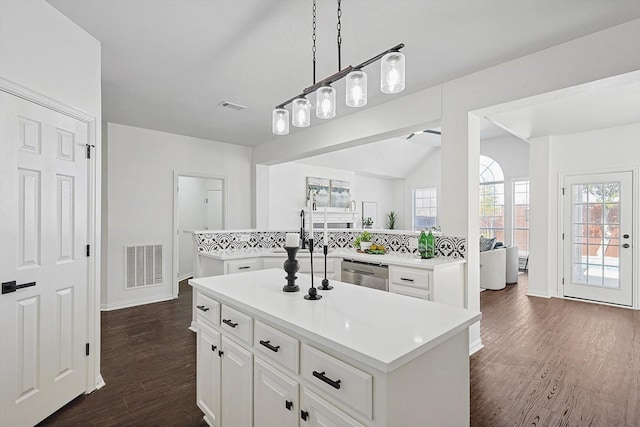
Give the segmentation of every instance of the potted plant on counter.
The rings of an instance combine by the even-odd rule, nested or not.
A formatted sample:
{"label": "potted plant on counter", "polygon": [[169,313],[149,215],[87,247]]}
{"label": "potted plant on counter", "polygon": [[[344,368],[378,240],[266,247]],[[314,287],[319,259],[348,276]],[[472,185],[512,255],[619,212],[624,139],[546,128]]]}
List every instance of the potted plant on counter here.
{"label": "potted plant on counter", "polygon": [[371,240],[372,236],[369,232],[365,230],[356,239],[354,243],[355,248],[359,248],[363,251],[365,251],[369,249],[371,245]]}
{"label": "potted plant on counter", "polygon": [[397,215],[393,210],[389,212],[387,216],[387,225],[390,230],[396,229],[395,228],[397,217]]}

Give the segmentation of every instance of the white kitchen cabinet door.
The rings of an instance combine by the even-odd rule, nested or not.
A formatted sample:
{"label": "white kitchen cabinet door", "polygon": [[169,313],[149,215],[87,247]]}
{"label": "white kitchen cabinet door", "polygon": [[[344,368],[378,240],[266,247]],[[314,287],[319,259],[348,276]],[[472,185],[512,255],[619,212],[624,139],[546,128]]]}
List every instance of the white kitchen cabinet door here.
{"label": "white kitchen cabinet door", "polygon": [[220,350],[220,333],[208,328],[203,325],[199,325],[197,333],[197,405],[205,413],[205,418],[210,425],[216,427],[220,427],[220,387],[221,361],[218,353]]}
{"label": "white kitchen cabinet door", "polygon": [[302,397],[301,410],[302,426],[321,427],[366,427],[314,393],[304,388]]}
{"label": "white kitchen cabinet door", "polygon": [[249,427],[253,426],[253,355],[249,352],[223,335],[222,340],[222,365],[221,386],[223,391],[221,401],[222,426],[227,427],[232,427],[236,426]]}
{"label": "white kitchen cabinet door", "polygon": [[431,300],[430,291],[425,289],[418,288],[407,286],[399,285],[392,283],[389,288],[389,292],[403,295],[418,298],[427,300]]}
{"label": "white kitchen cabinet door", "polygon": [[289,427],[298,427],[299,402],[298,398],[299,388],[298,383],[278,371],[267,363],[257,358],[256,357],[254,365],[254,408],[255,412],[254,417],[255,422],[254,427],[270,427],[274,426]]}

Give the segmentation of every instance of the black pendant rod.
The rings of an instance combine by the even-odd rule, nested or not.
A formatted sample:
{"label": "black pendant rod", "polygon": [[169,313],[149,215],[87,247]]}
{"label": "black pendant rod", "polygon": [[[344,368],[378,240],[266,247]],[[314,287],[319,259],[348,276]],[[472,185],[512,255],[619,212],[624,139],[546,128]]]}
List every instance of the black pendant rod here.
{"label": "black pendant rod", "polygon": [[344,69],[307,88],[300,94],[276,106],[275,108],[283,108],[294,100],[300,98],[302,98],[318,89],[320,87],[328,85],[341,79],[353,70],[359,70],[382,58],[386,53],[396,52],[405,47],[404,43],[401,43],[383,52],[356,66],[348,66]]}

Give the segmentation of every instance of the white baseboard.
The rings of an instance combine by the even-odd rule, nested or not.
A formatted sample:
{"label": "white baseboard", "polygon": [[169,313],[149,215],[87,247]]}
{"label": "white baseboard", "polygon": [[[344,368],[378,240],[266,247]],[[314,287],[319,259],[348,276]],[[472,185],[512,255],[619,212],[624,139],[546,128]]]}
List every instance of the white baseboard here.
{"label": "white baseboard", "polygon": [[193,332],[197,332],[198,328],[197,327],[197,323],[192,321],[190,326],[191,327],[187,328]]}
{"label": "white baseboard", "polygon": [[99,374],[96,379],[95,382],[95,386],[96,390],[100,389],[106,385],[106,384],[101,374]]}
{"label": "white baseboard", "polygon": [[469,344],[469,356],[473,355],[484,347],[480,338]]}
{"label": "white baseboard", "polygon": [[531,292],[527,292],[526,294],[527,296],[536,297],[545,298],[549,299],[550,297],[551,296],[539,293]]}
{"label": "white baseboard", "polygon": [[179,282],[188,278],[190,278],[194,277],[194,275],[192,271],[191,273],[189,273],[181,275],[178,276],[178,282]]}
{"label": "white baseboard", "polygon": [[101,311],[109,311],[138,306],[148,304],[167,301],[174,299],[173,295],[168,295],[158,295],[151,297],[133,300],[131,300],[110,304],[101,304]]}

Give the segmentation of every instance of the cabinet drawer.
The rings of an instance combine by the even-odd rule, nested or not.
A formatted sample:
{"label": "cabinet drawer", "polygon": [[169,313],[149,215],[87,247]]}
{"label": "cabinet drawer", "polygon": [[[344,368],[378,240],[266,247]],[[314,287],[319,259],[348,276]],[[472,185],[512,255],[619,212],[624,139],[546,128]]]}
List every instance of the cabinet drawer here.
{"label": "cabinet drawer", "polygon": [[230,274],[255,270],[261,269],[262,265],[262,260],[258,258],[251,258],[247,259],[241,259],[226,261],[226,274]]}
{"label": "cabinet drawer", "polygon": [[370,418],[372,417],[372,376],[314,348],[307,345],[302,346],[301,365],[302,377],[312,386],[324,392],[330,397],[348,405]]}
{"label": "cabinet drawer", "polygon": [[213,325],[220,325],[220,303],[207,296],[200,292],[198,292],[196,300],[196,306],[197,316],[198,320],[204,320],[209,323]]}
{"label": "cabinet drawer", "polygon": [[423,288],[419,288],[401,285],[395,284],[397,283],[392,283],[389,288],[389,292],[408,296],[427,300],[432,301],[431,295],[429,290]]}
{"label": "cabinet drawer", "polygon": [[390,282],[402,285],[430,289],[432,272],[428,270],[424,270],[411,268],[398,267],[392,266],[390,269]]}
{"label": "cabinet drawer", "polygon": [[255,347],[263,354],[290,370],[296,373],[298,372],[299,350],[299,341],[276,329],[257,320],[256,319],[254,332],[255,342]]}
{"label": "cabinet drawer", "polygon": [[253,318],[237,310],[225,305],[222,305],[221,316],[221,321],[220,325],[222,330],[236,336],[247,344],[252,345]]}

